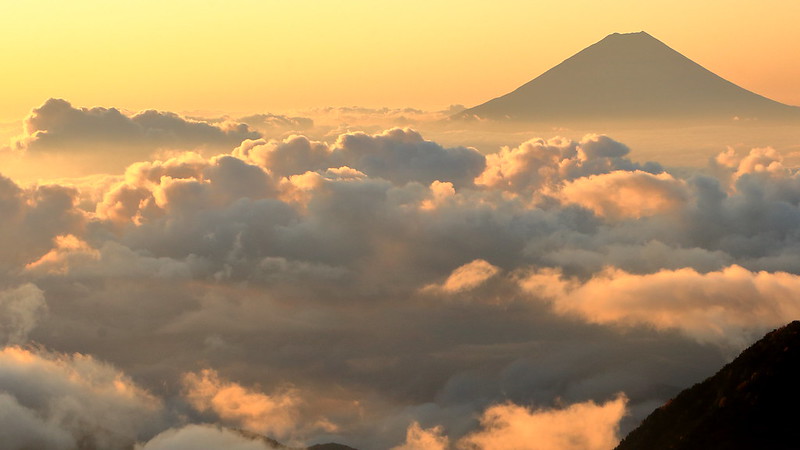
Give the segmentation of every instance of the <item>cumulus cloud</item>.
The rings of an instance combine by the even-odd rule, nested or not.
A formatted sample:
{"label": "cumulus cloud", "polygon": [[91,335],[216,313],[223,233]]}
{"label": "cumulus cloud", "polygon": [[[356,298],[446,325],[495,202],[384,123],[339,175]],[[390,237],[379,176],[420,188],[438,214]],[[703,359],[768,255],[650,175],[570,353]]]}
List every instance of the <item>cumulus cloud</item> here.
{"label": "cumulus cloud", "polygon": [[712,342],[741,348],[765,331],[789,322],[800,315],[800,304],[795,295],[800,287],[800,276],[783,272],[771,273],[762,271],[752,272],[734,264],[719,271],[700,273],[690,268],[663,270],[650,274],[632,274],[618,269],[608,268],[585,282],[566,279],[556,270],[537,271],[520,282],[530,292],[552,301],[555,311],[562,314],[576,314],[594,323],[648,324],[660,329],[677,329],[702,342]]}
{"label": "cumulus cloud", "polygon": [[225,123],[214,125],[181,117],[174,113],[149,110],[129,116],[115,108],[76,108],[64,100],[51,98],[38,108],[34,108],[24,121],[24,135],[14,143],[16,148],[33,152],[56,152],[75,148],[85,150],[98,148],[107,151],[144,145],[151,150],[166,147],[183,149],[201,147],[235,146],[243,140],[259,138],[259,134],[240,123]]}
{"label": "cumulus cloud", "polygon": [[626,412],[627,397],[621,395],[614,399],[599,405],[592,401],[570,405],[562,409],[531,409],[513,404],[499,404],[486,409],[480,419],[481,429],[463,438],[459,443],[461,448],[484,449],[509,448],[539,450],[601,450],[613,448],[619,441],[618,431],[619,423]]}
{"label": "cumulus cloud", "polygon": [[11,449],[23,449],[27,448],[46,449],[70,449],[75,447],[75,439],[68,431],[61,428],[56,424],[50,423],[40,417],[36,412],[21,405],[13,396],[6,393],[0,393],[0,439],[5,447]]}
{"label": "cumulus cloud", "polygon": [[593,401],[582,402],[556,408],[530,408],[509,402],[492,405],[485,409],[479,419],[479,428],[451,443],[451,439],[446,435],[443,427],[422,428],[419,423],[413,422],[407,429],[405,442],[392,450],[432,450],[453,448],[467,450],[495,449],[504,448],[526,450],[605,450],[613,448],[619,441],[619,423],[627,413],[627,397],[619,393],[614,399],[598,404]]}
{"label": "cumulus cloud", "polygon": [[221,379],[214,370],[205,369],[197,373],[188,373],[184,375],[185,396],[191,405],[200,411],[212,411],[227,423],[252,431],[283,437],[289,434],[298,427],[297,407],[301,400],[296,390],[290,388],[270,395],[248,389],[236,383]]}
{"label": "cumulus cloud", "polygon": [[140,444],[135,447],[136,450],[177,450],[190,449],[205,450],[219,449],[242,450],[263,450],[280,448],[276,445],[271,445],[266,439],[262,440],[249,437],[240,432],[233,430],[211,425],[188,425],[182,428],[166,430],[144,444]]}
{"label": "cumulus cloud", "polygon": [[400,185],[415,181],[428,185],[434,181],[451,182],[457,187],[473,185],[473,179],[484,170],[486,158],[474,149],[463,147],[446,148],[432,141],[425,140],[418,132],[408,128],[395,128],[371,135],[362,132],[346,133],[339,136],[334,144],[313,141],[301,136],[291,136],[281,141],[246,141],[234,151],[234,155],[245,158],[280,176],[298,175],[305,172],[345,166],[361,171],[369,176],[388,180]]}
{"label": "cumulus cloud", "polygon": [[[334,441],[362,448],[389,448],[405,440],[408,445],[457,445],[464,436],[517,435],[517,425],[542,412],[558,412],[569,408],[537,410],[512,405],[592,405],[626,391],[632,415],[619,421],[622,432],[675,392],[716,370],[733,348],[796,314],[790,297],[800,266],[800,187],[795,169],[776,152],[724,155],[705,171],[666,170],[656,163],[635,163],[628,147],[606,136],[589,135],[581,139],[533,139],[485,155],[465,145],[433,142],[410,128],[344,133],[328,139],[296,135],[232,143],[223,153],[172,153],[143,159],[112,175],[29,185],[0,177],[0,322],[14,342],[34,339],[54,352],[30,351],[43,374],[51,367],[103,366],[130,385],[146,387],[151,403],[174,419],[151,427],[131,418],[122,434],[145,445],[202,437],[236,440],[216,423],[287,437],[292,445]],[[43,422],[52,432],[23,441],[58,444],[76,433],[60,416],[7,388],[6,402],[27,430]],[[489,404],[504,422],[475,423]],[[101,420],[82,410],[72,414],[89,422]],[[95,357],[61,355],[77,350]],[[205,429],[183,426],[211,422]],[[147,440],[169,429],[159,440]]]}
{"label": "cumulus cloud", "polygon": [[447,279],[440,285],[433,284],[426,286],[425,290],[440,291],[447,293],[454,293],[475,288],[500,272],[500,269],[484,260],[478,259],[455,269]]}
{"label": "cumulus cloud", "polygon": [[56,185],[33,186],[24,190],[11,180],[0,175],[0,270],[11,270],[28,263],[49,251],[56,236],[67,234],[80,234],[87,218],[84,212],[76,208],[78,194],[75,188]]}
{"label": "cumulus cloud", "polygon": [[657,163],[637,164],[624,157],[630,152],[627,146],[603,135],[588,135],[578,142],[564,138],[540,139],[531,139],[514,148],[504,147],[499,152],[488,155],[486,169],[476,180],[478,184],[492,188],[519,193],[531,193],[544,188],[554,188],[563,181],[568,181],[591,175],[597,175],[621,170],[626,171],[640,170],[650,173],[660,173],[663,169]]}
{"label": "cumulus cloud", "polygon": [[583,177],[566,183],[558,194],[565,202],[578,204],[591,210],[597,215],[613,219],[633,218],[635,219],[651,215],[668,213],[679,209],[688,200],[688,194],[683,183],[666,173],[655,175],[638,170],[633,172],[627,171],[616,171],[606,174]]}
{"label": "cumulus cloud", "polygon": [[445,450],[449,448],[449,438],[443,434],[443,427],[437,426],[427,429],[423,429],[418,422],[413,422],[408,428],[406,436],[406,441],[401,445],[393,447],[392,450]]}
{"label": "cumulus cloud", "polygon": [[[6,413],[0,421],[0,433],[14,435],[6,443],[15,441],[23,445],[34,445],[38,448],[126,448],[157,426],[163,426],[160,422],[162,402],[135,384],[120,371],[89,356],[76,353],[71,355],[6,346],[0,352],[0,402],[10,409],[0,408]],[[12,433],[11,428],[15,424],[20,426]]]}

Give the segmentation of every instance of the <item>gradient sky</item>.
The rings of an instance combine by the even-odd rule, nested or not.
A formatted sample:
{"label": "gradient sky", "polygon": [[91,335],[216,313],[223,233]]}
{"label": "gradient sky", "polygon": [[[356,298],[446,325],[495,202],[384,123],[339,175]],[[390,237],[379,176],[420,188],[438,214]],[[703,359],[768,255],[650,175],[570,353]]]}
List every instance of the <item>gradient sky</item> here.
{"label": "gradient sky", "polygon": [[115,106],[134,110],[152,108],[180,111],[273,111],[332,105],[399,106],[442,108],[454,103],[472,106],[513,89],[609,33],[644,30],[718,74],[742,86],[783,102],[800,105],[800,28],[796,26],[800,3],[785,0],[692,2],[684,0],[641,3],[633,1],[595,2],[589,1],[539,2],[500,0],[491,2],[439,0],[435,1],[299,0],[161,1],[37,0],[22,2],[3,2],[0,10],[0,51],[4,57],[0,120],[17,120],[48,97],[60,97],[82,106]]}

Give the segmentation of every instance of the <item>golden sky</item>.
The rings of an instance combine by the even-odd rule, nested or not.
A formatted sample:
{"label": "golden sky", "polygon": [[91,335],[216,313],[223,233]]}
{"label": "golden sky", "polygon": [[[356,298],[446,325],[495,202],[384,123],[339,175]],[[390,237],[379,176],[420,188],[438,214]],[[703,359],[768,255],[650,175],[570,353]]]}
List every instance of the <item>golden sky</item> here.
{"label": "golden sky", "polygon": [[608,1],[571,0],[556,2],[506,0],[484,1],[420,0],[285,0],[169,1],[34,0],[22,2],[2,2],[0,12],[0,53],[4,57],[0,120],[17,120],[49,97],[60,97],[80,106],[115,106],[135,110],[151,108],[179,111],[263,112],[332,105],[444,108],[453,103],[472,106],[513,89],[611,32],[647,31],[698,63],[743,87],[789,104],[800,104],[800,26],[800,2],[783,0],[749,1]]}

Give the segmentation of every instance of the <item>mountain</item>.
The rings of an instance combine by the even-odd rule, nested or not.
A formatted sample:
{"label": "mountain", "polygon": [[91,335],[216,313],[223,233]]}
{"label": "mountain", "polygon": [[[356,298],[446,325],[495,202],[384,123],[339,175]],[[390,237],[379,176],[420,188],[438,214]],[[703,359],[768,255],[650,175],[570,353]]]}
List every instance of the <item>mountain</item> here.
{"label": "mountain", "polygon": [[458,119],[481,118],[539,122],[557,120],[658,120],[704,118],[729,121],[736,117],[744,119],[781,119],[800,120],[800,107],[786,105],[769,99],[742,88],[718,76],[692,61],[645,32],[622,34],[614,33],[578,53],[512,92],[461,112],[453,117]]}
{"label": "mountain", "polygon": [[795,321],[784,327],[773,331],[740,354],[737,358],[708,379],[685,390],[672,400],[652,413],[618,445],[617,450],[704,449],[730,450],[737,449],[766,449],[775,450],[800,448],[800,427],[797,422],[800,415],[800,322]]}
{"label": "mountain", "polygon": [[261,443],[267,448],[278,450],[357,450],[352,447],[336,443],[332,443],[316,444],[309,447],[293,447],[287,446],[274,439],[265,436],[260,434],[245,430],[236,428],[230,428],[230,430],[249,440]]}

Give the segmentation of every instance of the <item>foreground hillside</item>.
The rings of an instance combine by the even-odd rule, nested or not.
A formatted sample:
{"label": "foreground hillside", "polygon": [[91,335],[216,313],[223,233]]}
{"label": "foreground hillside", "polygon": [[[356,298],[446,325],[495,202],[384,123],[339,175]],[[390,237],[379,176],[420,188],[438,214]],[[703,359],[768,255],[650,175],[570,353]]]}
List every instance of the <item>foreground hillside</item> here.
{"label": "foreground hillside", "polygon": [[682,392],[675,398],[651,414],[618,445],[617,450],[648,449],[796,449],[800,444],[800,428],[797,423],[800,395],[800,322],[794,321],[786,326],[769,333],[710,378]]}

